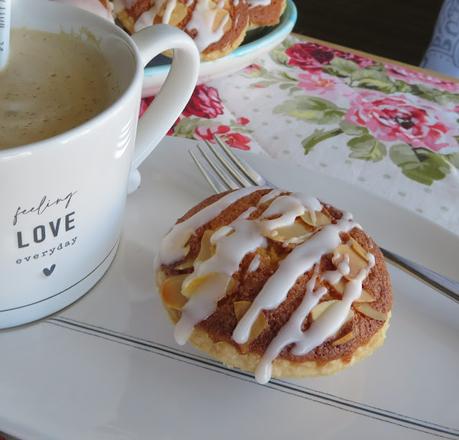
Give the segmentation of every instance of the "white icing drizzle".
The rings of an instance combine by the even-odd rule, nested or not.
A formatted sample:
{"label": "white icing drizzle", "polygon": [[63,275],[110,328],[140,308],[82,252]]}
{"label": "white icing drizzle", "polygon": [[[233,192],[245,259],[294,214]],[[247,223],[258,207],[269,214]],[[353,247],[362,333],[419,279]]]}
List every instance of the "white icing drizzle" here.
{"label": "white icing drizzle", "polygon": [[249,8],[252,8],[260,6],[267,6],[271,4],[272,2],[272,0],[248,0]]}
{"label": "white icing drizzle", "polygon": [[170,22],[171,16],[176,6],[177,0],[169,0],[166,6],[162,21],[162,23],[167,24]]}
{"label": "white icing drizzle", "polygon": [[176,6],[177,0],[155,0],[151,8],[141,14],[137,20],[134,26],[135,33],[144,28],[153,24],[155,17],[159,14],[163,7],[166,2],[164,13],[162,19],[162,23],[167,24],[169,23],[173,12]]}
{"label": "white icing drizzle", "polygon": [[230,233],[234,232],[234,230],[231,226],[227,225],[220,228],[212,234],[212,235],[210,239],[211,244],[216,244],[217,241],[225,236],[229,235]]}
{"label": "white icing drizzle", "polygon": [[137,0],[113,0],[114,12],[117,13],[125,9],[129,9],[133,7]]}
{"label": "white icing drizzle", "polygon": [[348,254],[343,255],[342,257],[339,253],[335,253],[332,259],[333,265],[334,263],[340,273],[344,275],[348,275],[350,272],[350,258]]}
{"label": "white icing drizzle", "polygon": [[155,18],[160,11],[164,4],[166,0],[155,0],[151,8],[141,14],[135,23],[134,27],[134,31],[137,32],[148,26],[152,25]]}
{"label": "white icing drizzle", "polygon": [[313,275],[306,285],[306,292],[300,305],[291,316],[289,320],[280,330],[274,339],[273,339],[263,355],[256,369],[255,376],[257,381],[261,383],[266,383],[271,379],[272,363],[286,345],[297,342],[303,334],[301,328],[305,318],[318,303],[322,297],[327,293],[326,287],[321,287],[316,291],[314,291],[318,273],[317,267]]}
{"label": "white icing drizzle", "polygon": [[280,195],[281,195],[281,191],[276,189],[274,189],[262,196],[259,202],[260,205],[268,202],[276,198]]}
{"label": "white icing drizzle", "polygon": [[160,246],[160,260],[162,264],[171,264],[181,259],[186,256],[186,245],[189,239],[196,229],[211,221],[227,208],[238,200],[257,191],[270,188],[258,187],[239,189],[222,197],[214,203],[201,210],[183,222],[175,225],[171,230],[163,239]]}
{"label": "white icing drizzle", "polygon": [[192,5],[194,0],[187,0],[186,5],[188,7]]}
{"label": "white icing drizzle", "polygon": [[180,319],[175,326],[174,335],[176,342],[180,345],[184,345],[189,338],[195,325],[215,312],[216,306],[218,302],[225,294],[230,279],[227,275],[221,274],[217,274],[212,278],[212,282],[203,283],[198,294],[193,295],[186,304],[182,310]]}
{"label": "white icing drizzle", "polygon": [[259,254],[255,254],[254,258],[252,260],[249,265],[248,270],[247,270],[249,273],[254,272],[259,268],[260,262],[260,258]]}
{"label": "white icing drizzle", "polygon": [[[285,347],[290,344],[294,344],[292,354],[299,356],[307,353],[320,345],[337,332],[346,320],[352,304],[362,294],[362,284],[375,262],[373,255],[369,254],[370,258],[368,266],[360,271],[356,278],[348,281],[343,294],[343,298],[332,305],[304,332],[302,330],[302,325],[304,321],[323,295],[329,291],[323,286],[314,292],[317,276],[317,270],[308,282],[305,295],[302,302],[269,345],[256,369],[255,375],[257,382],[266,383],[271,379],[272,363]],[[343,274],[338,266],[338,270],[334,272],[332,278],[338,277],[338,282]]]}
{"label": "white icing drizzle", "polygon": [[199,293],[193,294],[182,310],[181,316],[175,328],[175,336],[177,343],[184,345],[190,336],[194,326],[212,314],[216,309],[218,301],[225,296],[227,285],[231,278],[232,274],[239,270],[240,263],[246,254],[267,246],[267,239],[259,233],[259,226],[257,222],[246,219],[255,210],[252,206],[230,225],[234,233],[227,235],[219,234],[220,230],[215,231],[218,235],[215,252],[213,256],[197,265],[193,273],[184,280],[184,286],[196,279],[212,274],[200,287]]}
{"label": "white icing drizzle", "polygon": [[362,290],[362,283],[368,275],[375,262],[374,256],[369,253],[369,261],[367,267],[363,268],[354,279],[348,280],[345,286],[342,299],[332,305],[315,321],[311,325],[307,331],[302,334],[301,339],[297,341],[291,352],[295,355],[304,355],[323,343],[327,339],[337,332],[346,320],[353,301],[357,300],[361,296]]}
{"label": "white icing drizzle", "polygon": [[267,281],[243,317],[238,323],[233,333],[233,340],[239,344],[245,344],[249,337],[251,328],[259,314],[263,310],[272,310],[276,308],[284,301],[287,296],[288,292],[293,286],[298,278],[306,272],[310,270],[314,265],[320,262],[322,255],[332,252],[338,247],[341,242],[340,233],[350,231],[355,225],[350,214],[347,213],[335,224],[326,225],[308,240],[294,249],[280,264],[276,272]]}
{"label": "white icing drizzle", "polygon": [[191,19],[187,25],[186,30],[190,31],[194,30],[197,31],[196,37],[194,39],[196,45],[201,52],[214,43],[220,40],[225,33],[224,28],[229,19],[229,15],[227,13],[217,28],[214,31],[214,24],[218,11],[222,7],[211,7],[210,0],[198,0],[193,12]]}
{"label": "white icing drizzle", "polygon": [[269,220],[264,220],[263,225],[264,231],[268,231],[293,224],[296,218],[297,217],[302,215],[307,211],[314,213],[315,210],[319,211],[323,208],[317,199],[308,197],[298,194],[291,194],[293,195],[278,196],[265,211],[263,214],[263,218],[279,215],[279,217]]}

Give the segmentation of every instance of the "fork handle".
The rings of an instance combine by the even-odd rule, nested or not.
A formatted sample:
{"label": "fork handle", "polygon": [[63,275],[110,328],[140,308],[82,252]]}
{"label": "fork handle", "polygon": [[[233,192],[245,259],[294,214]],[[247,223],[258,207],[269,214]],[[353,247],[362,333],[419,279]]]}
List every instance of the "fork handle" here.
{"label": "fork handle", "polygon": [[384,248],[380,248],[386,259],[393,264],[433,288],[437,290],[445,296],[459,303],[459,283],[451,279],[441,275],[423,266],[413,262]]}

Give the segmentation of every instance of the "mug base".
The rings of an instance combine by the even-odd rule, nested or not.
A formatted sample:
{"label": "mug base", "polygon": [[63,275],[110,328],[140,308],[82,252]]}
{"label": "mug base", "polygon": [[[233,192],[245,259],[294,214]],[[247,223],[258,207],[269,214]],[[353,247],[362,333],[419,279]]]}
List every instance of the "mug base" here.
{"label": "mug base", "polygon": [[0,312],[0,330],[27,324],[38,320],[53,314],[61,310],[75,302],[90,291],[99,280],[103,277],[113,261],[117,251],[119,243],[119,240],[109,254],[96,270],[77,284],[63,293],[40,302],[8,311]]}

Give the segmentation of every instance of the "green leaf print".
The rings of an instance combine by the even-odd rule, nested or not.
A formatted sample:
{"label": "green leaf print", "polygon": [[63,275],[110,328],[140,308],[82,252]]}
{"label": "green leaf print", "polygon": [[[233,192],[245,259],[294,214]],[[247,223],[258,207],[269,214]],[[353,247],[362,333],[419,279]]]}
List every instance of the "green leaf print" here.
{"label": "green leaf print", "polygon": [[294,99],[288,100],[274,109],[274,113],[288,115],[297,119],[320,124],[327,124],[338,123],[344,114],[344,111],[331,102],[321,98],[309,96],[296,96]]}
{"label": "green leaf print", "polygon": [[340,125],[341,130],[347,135],[352,136],[361,136],[369,133],[367,128],[361,126],[355,125],[344,120],[342,120],[339,125]]}
{"label": "green leaf print", "polygon": [[319,143],[333,137],[343,133],[343,131],[339,128],[327,131],[320,129],[315,129],[313,133],[307,137],[302,141],[302,145],[304,149],[304,154],[306,155],[311,152],[314,147]]}
{"label": "green leaf print", "polygon": [[278,46],[270,52],[271,59],[278,64],[285,65],[289,64],[288,63],[289,58],[284,51],[294,43],[288,40],[287,40],[285,41],[279,46]]}
{"label": "green leaf print", "polygon": [[397,92],[406,93],[412,93],[412,86],[409,84],[403,81],[399,80],[394,80],[393,83]]}
{"label": "green leaf print", "polygon": [[351,78],[351,87],[358,87],[365,88],[373,90],[377,90],[386,93],[392,93],[397,91],[395,85],[389,78],[386,73],[377,70],[371,69],[361,69],[352,73]]}
{"label": "green leaf print", "polygon": [[395,164],[399,167],[405,176],[422,184],[431,186],[434,181],[442,180],[451,170],[451,164],[441,154],[422,148],[413,149],[408,144],[396,144],[391,147],[390,152],[390,157]]}
{"label": "green leaf print", "polygon": [[260,88],[265,88],[270,87],[270,86],[275,84],[275,81],[262,81],[255,83],[251,85],[251,87]]}
{"label": "green leaf print", "polygon": [[387,152],[385,145],[379,141],[369,134],[366,134],[361,136],[350,139],[347,144],[351,151],[350,157],[356,159],[364,160],[374,162],[380,161],[386,156]]}
{"label": "green leaf print", "polygon": [[445,105],[450,103],[455,104],[459,103],[459,94],[452,93],[427,86],[423,84],[415,84],[411,86],[410,94],[411,93],[424,99],[435,102],[442,105]]}
{"label": "green leaf print", "polygon": [[202,119],[198,118],[182,118],[177,124],[174,128],[174,134],[178,136],[192,139],[196,128],[202,125]]}
{"label": "green leaf print", "polygon": [[445,159],[448,160],[449,163],[456,168],[459,169],[459,153],[450,153],[452,154],[448,154],[444,155]]}
{"label": "green leaf print", "polygon": [[349,77],[355,71],[359,70],[359,66],[355,62],[348,60],[342,59],[344,58],[335,57],[328,66],[324,66],[323,70],[327,73],[337,76],[342,77]]}

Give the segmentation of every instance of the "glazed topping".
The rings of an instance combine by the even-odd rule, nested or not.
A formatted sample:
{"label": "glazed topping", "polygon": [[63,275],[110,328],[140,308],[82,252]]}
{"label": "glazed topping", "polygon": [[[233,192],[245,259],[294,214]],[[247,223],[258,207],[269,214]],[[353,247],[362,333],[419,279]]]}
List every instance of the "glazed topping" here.
{"label": "glazed topping", "polygon": [[248,268],[248,272],[255,272],[259,268],[260,262],[260,257],[257,253],[252,260]]}
{"label": "glazed topping", "polygon": [[[225,32],[225,27],[228,23],[230,19],[229,13],[225,8],[225,0],[196,0],[192,12],[191,17],[184,30],[195,33],[194,40],[199,50],[202,52],[212,44],[218,42],[223,36]],[[137,32],[144,28],[153,24],[156,17],[161,16],[161,22],[168,25],[177,6],[177,0],[155,0],[151,3],[151,7],[139,16],[134,25],[134,31]],[[115,11],[118,12],[125,7],[129,10],[135,2],[132,0],[115,0]],[[193,7],[194,0],[186,0],[185,7]],[[233,2],[234,7],[238,5],[238,2]]]}
{"label": "glazed topping", "polygon": [[272,0],[248,0],[249,7],[252,8],[260,6],[267,6],[271,4],[272,2]]}
{"label": "glazed topping", "polygon": [[[297,356],[302,356],[319,346],[337,333],[352,313],[351,307],[354,301],[359,300],[359,312],[376,319],[384,320],[386,315],[373,309],[367,304],[373,298],[361,288],[375,262],[373,255],[367,253],[352,237],[344,244],[340,235],[360,227],[347,212],[338,220],[331,220],[323,211],[323,207],[317,199],[299,194],[286,195],[277,190],[271,190],[260,199],[256,207],[251,207],[230,224],[213,231],[206,231],[201,240],[201,250],[193,265],[193,272],[183,279],[179,301],[185,302],[176,326],[175,335],[178,344],[185,344],[196,325],[214,313],[219,302],[231,287],[232,275],[239,271],[241,262],[246,255],[268,247],[268,240],[284,236],[284,244],[292,242],[288,232],[302,231],[302,236],[295,242],[295,246],[279,264],[278,268],[265,284],[253,301],[238,305],[238,323],[234,329],[232,339],[244,350],[253,339],[254,332],[259,335],[265,311],[277,309],[286,299],[289,292],[301,276],[308,272],[312,273],[301,303],[268,346],[256,370],[256,379],[263,384],[270,380],[273,362],[286,347],[292,344],[291,353]],[[235,191],[221,198],[174,227],[161,244],[160,263],[169,264],[180,261],[186,256],[188,241],[195,230],[218,216],[221,212],[239,199],[263,188],[254,188]],[[332,284],[342,295],[341,300],[319,302],[329,292],[322,281]],[[322,257],[328,254],[333,254],[332,261],[337,270],[320,273],[319,267]],[[260,264],[260,255],[255,253],[246,272],[256,271]],[[303,332],[303,324],[310,314],[313,320],[309,327]],[[344,343],[353,338],[351,333],[333,343]],[[251,213],[260,208],[264,210],[258,218],[250,218]]]}
{"label": "glazed topping", "polygon": [[125,9],[131,9],[135,4],[138,0],[113,0],[113,2],[114,12],[117,13]]}
{"label": "glazed topping", "polygon": [[216,6],[211,0],[197,0],[191,19],[187,25],[185,30],[192,31],[197,31],[194,40],[198,48],[201,52],[214,43],[218,42],[223,36],[225,32],[225,27],[229,19],[229,14],[225,12],[225,14],[219,23],[216,22],[219,12],[223,11],[224,2],[219,1]]}
{"label": "glazed topping", "polygon": [[171,16],[176,5],[176,0],[154,0],[152,7],[140,15],[134,26],[135,33],[146,27],[152,25],[156,16],[161,12],[163,7],[165,6],[165,9],[162,21],[164,24],[168,24],[170,20]]}
{"label": "glazed topping", "polygon": [[[295,344],[291,352],[295,355],[304,355],[320,345],[339,330],[346,320],[351,308],[352,303],[359,298],[362,292],[362,284],[374,264],[374,258],[372,254],[370,262],[366,268],[361,271],[356,279],[349,281],[346,285],[343,297],[340,301],[336,301],[326,309],[319,319],[315,320],[307,330],[303,332],[302,327],[303,323],[320,299],[327,293],[328,289],[322,286],[316,289],[317,271],[308,282],[305,295],[300,305],[292,315],[288,321],[271,342],[257,367],[255,374],[257,382],[266,383],[271,379],[272,362],[288,344]],[[341,275],[340,266],[336,273]]]}
{"label": "glazed topping", "polygon": [[162,21],[164,24],[168,24],[169,23],[173,12],[176,6],[177,2],[177,0],[169,0],[167,3],[163,17]]}
{"label": "glazed topping", "polygon": [[[247,217],[253,212],[254,208],[250,208],[231,224],[229,228],[223,227],[225,234],[220,234],[218,229],[209,241],[215,244],[215,254],[203,262],[197,261],[194,266],[194,271],[184,281],[182,289],[186,295],[192,295],[182,311],[181,317],[176,326],[175,336],[178,344],[184,344],[190,336],[194,326],[215,312],[219,300],[225,296],[227,286],[233,274],[239,270],[240,263],[246,254],[254,251],[259,248],[267,247],[267,239],[259,233],[258,224]],[[216,234],[218,239],[213,239]]]}
{"label": "glazed topping", "polygon": [[209,222],[219,215],[223,211],[238,200],[255,192],[267,188],[256,187],[251,188],[246,188],[230,193],[223,197],[213,204],[206,207],[187,220],[174,226],[168,234],[164,238],[161,243],[160,252],[160,262],[163,264],[172,264],[180,260],[186,256],[187,252],[187,244],[191,236],[195,230]]}
{"label": "glazed topping", "polygon": [[251,306],[242,319],[240,320],[233,333],[233,338],[237,343],[241,344],[247,341],[252,326],[259,313],[263,310],[272,310],[277,308],[286,298],[289,291],[300,276],[312,269],[315,264],[319,264],[323,255],[333,252],[338,247],[341,242],[340,233],[349,231],[357,225],[352,221],[352,217],[349,214],[344,216],[338,223],[325,226],[308,240],[298,246],[280,263],[279,267],[275,273],[266,283],[253,302]]}

